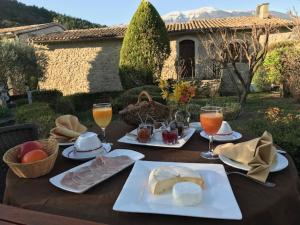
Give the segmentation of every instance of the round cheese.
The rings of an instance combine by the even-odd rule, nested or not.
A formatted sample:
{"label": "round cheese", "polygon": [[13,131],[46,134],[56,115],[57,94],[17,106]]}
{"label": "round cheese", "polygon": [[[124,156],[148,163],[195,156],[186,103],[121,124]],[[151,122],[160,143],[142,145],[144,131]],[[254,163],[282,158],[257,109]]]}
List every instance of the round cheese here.
{"label": "round cheese", "polygon": [[201,186],[204,186],[204,182],[201,176],[195,171],[185,167],[165,166],[163,167],[159,167],[152,170],[149,176],[149,180],[148,183],[151,193],[156,194],[160,194],[164,192],[169,191],[172,189],[173,185],[179,182],[184,182],[186,181],[195,183]]}
{"label": "round cheese", "polygon": [[200,203],[202,199],[202,190],[201,186],[191,182],[179,182],[173,186],[172,194],[174,201],[177,205],[184,206],[192,206],[196,205]]}

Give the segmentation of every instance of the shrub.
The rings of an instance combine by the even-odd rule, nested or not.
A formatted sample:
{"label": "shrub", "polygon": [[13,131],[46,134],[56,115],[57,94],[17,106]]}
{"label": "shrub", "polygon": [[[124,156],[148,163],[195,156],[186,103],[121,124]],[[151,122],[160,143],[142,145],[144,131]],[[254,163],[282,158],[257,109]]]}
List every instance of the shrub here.
{"label": "shrub", "polygon": [[267,55],[264,61],[263,65],[267,73],[266,80],[274,84],[280,84],[282,87],[282,93],[284,97],[288,97],[291,93],[292,96],[300,99],[300,80],[299,76],[300,60],[300,52],[298,44],[294,42],[283,42],[275,45],[270,49],[272,49]]}
{"label": "shrub", "polygon": [[13,101],[16,105],[17,107],[20,106],[28,104],[28,99],[24,98],[21,98]]}
{"label": "shrub", "polygon": [[36,91],[32,93],[32,96],[33,102],[44,102],[49,104],[54,108],[55,105],[57,100],[64,95],[63,94],[61,91],[55,90],[42,90],[40,91]]}
{"label": "shrub", "polygon": [[46,103],[34,103],[30,105],[24,105],[16,108],[16,122],[19,123],[34,123],[38,125],[39,127],[39,134],[41,138],[47,138],[49,135],[50,129],[54,127],[55,125],[55,120],[57,116],[50,106]]}
{"label": "shrub", "polygon": [[161,70],[165,60],[170,55],[170,44],[167,31],[164,23],[159,14],[150,2],[143,0],[134,15],[127,29],[123,42],[120,54],[119,71],[120,78],[124,89],[128,89],[134,87],[147,84],[152,84],[154,78],[160,77]]}
{"label": "shrub", "polygon": [[[142,92],[140,91],[147,91],[151,96],[153,100],[164,104],[166,103],[165,100],[163,100],[161,96],[161,92],[160,88],[154,85],[146,85],[144,86],[138,87],[130,89],[124,92],[120,98],[123,106],[122,108],[127,106],[127,105],[136,103],[138,99],[138,95]],[[148,98],[144,97],[143,96],[142,100],[146,100]]]}
{"label": "shrub", "polygon": [[38,82],[44,79],[44,72],[47,65],[47,59],[46,55],[42,52],[35,49],[33,45],[16,40],[10,40],[2,39],[0,42],[0,80],[6,83],[9,79],[14,89],[20,93],[24,93],[26,86],[31,90],[37,88]]}
{"label": "shrub", "polygon": [[73,95],[67,96],[71,101],[73,104],[75,111],[79,111],[80,112],[88,110],[91,110],[94,103],[104,100],[107,101],[112,101],[112,99],[120,95],[122,93],[120,92],[103,92],[101,93],[78,93]]}
{"label": "shrub", "polygon": [[0,106],[0,119],[2,119],[6,117],[10,116],[11,112],[10,111],[7,107]]}
{"label": "shrub", "polygon": [[75,109],[73,104],[70,98],[68,97],[61,97],[56,101],[55,108],[55,112],[61,114],[73,114],[75,113]]}
{"label": "shrub", "polygon": [[254,76],[252,81],[255,86],[255,91],[261,92],[262,91],[270,91],[271,89],[272,82],[269,80],[266,72],[264,67],[262,65],[257,71]]}
{"label": "shrub", "polygon": [[300,50],[298,49],[290,49],[289,51],[285,53],[282,57],[282,62],[284,70],[283,71],[283,76],[285,77],[287,85],[288,91],[291,95],[293,97],[298,101],[300,100]]}

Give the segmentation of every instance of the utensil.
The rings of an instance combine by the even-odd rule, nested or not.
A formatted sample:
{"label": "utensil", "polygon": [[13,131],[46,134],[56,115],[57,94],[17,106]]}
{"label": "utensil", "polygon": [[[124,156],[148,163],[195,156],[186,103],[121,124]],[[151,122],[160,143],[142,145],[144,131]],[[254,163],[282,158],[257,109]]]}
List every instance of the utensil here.
{"label": "utensil", "polygon": [[248,178],[253,181],[264,186],[269,187],[275,187],[276,185],[275,183],[269,182],[265,181],[267,182],[262,182],[251,177],[243,173],[235,171],[231,171],[233,172],[226,172],[227,175],[235,174]]}

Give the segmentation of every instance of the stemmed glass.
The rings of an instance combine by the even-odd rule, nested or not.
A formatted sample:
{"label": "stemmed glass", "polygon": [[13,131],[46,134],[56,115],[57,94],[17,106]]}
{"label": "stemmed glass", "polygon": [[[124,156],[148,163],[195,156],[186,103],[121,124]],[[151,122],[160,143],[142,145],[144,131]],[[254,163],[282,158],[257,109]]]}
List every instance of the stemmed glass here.
{"label": "stemmed glass", "polygon": [[208,136],[209,138],[209,150],[206,152],[201,152],[200,154],[203,158],[210,159],[216,159],[219,157],[215,155],[213,153],[213,145],[212,147],[213,141],[213,136],[216,135],[220,128],[222,124],[223,118],[222,108],[221,107],[213,106],[204,106],[206,107],[201,107],[200,120],[201,125]]}
{"label": "stemmed glass", "polygon": [[93,117],[97,125],[102,129],[103,135],[103,141],[106,142],[106,138],[105,131],[106,127],[110,124],[112,117],[112,108],[110,103],[98,103],[93,105]]}

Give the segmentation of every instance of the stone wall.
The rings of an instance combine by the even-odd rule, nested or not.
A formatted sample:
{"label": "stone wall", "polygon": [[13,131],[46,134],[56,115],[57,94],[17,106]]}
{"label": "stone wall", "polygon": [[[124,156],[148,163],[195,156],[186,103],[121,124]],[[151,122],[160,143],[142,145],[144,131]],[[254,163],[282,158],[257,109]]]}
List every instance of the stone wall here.
{"label": "stone wall", "polygon": [[[279,33],[275,33],[270,35],[269,39],[269,43],[270,45],[281,42],[289,41],[293,41],[297,39],[297,35],[294,34],[296,33],[290,32],[283,32]],[[261,42],[262,42],[266,39],[265,38],[263,35],[261,38]]]}
{"label": "stone wall", "polygon": [[[242,88],[240,81],[236,78],[236,75],[234,75],[233,69],[231,64],[229,64],[228,67],[228,69],[225,69],[221,70],[221,78],[220,93],[223,95],[230,95],[235,94],[237,93],[235,84],[234,83],[231,79],[235,79],[235,82]],[[240,71],[243,78],[247,83],[248,81],[248,73],[249,69],[248,68],[248,64],[244,63],[237,63],[236,65],[238,70]],[[231,76],[232,73],[232,78]]]}
{"label": "stone wall", "polygon": [[107,40],[105,41],[97,41],[57,43],[58,44],[50,43],[45,51],[49,59],[48,62],[48,66],[45,81],[40,82],[40,89],[56,89],[63,92],[64,95],[69,95],[77,93],[99,92],[112,91],[118,91],[122,89],[121,83],[119,78],[118,71],[119,56],[121,45],[121,40]]}
{"label": "stone wall", "polygon": [[[41,89],[57,89],[68,95],[83,92],[93,92],[116,91],[122,90],[122,88],[118,73],[118,69],[119,57],[122,41],[118,39],[113,40],[76,42],[56,43],[52,43],[47,46],[46,53],[49,58],[49,62],[45,81],[40,83]],[[201,34],[179,35],[174,35],[170,36],[171,53],[169,57],[165,62],[162,72],[162,76],[165,80],[171,78],[176,79],[177,77],[175,62],[178,56],[179,42],[185,39],[190,39],[195,41],[195,76],[199,79],[213,79],[219,77],[213,77],[212,65],[211,61],[207,59],[206,52],[203,43],[207,37],[202,32]],[[222,75],[221,90],[224,93],[234,93],[234,87],[229,75],[228,71],[223,71],[220,75]],[[278,33],[271,36],[270,43],[293,38],[290,33]],[[247,70],[247,64],[240,64],[239,66],[242,70],[245,77]]]}

